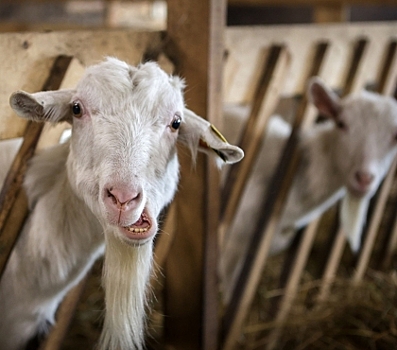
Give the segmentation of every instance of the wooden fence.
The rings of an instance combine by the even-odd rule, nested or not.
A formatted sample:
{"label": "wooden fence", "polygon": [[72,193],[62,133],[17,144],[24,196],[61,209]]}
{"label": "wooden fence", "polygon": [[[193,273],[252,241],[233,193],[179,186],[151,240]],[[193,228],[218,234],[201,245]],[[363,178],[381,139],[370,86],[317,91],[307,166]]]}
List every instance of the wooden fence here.
{"label": "wooden fence", "polygon": [[[396,53],[397,35],[395,23],[373,24],[351,24],[296,26],[283,26],[263,28],[232,28],[227,31],[226,39],[227,59],[225,71],[225,103],[251,104],[252,108],[240,143],[246,153],[245,159],[233,167],[226,182],[223,199],[224,209],[220,226],[221,236],[226,234],[237,207],[247,179],[254,162],[267,121],[274,112],[279,101],[284,98],[300,96],[299,103],[294,112],[293,131],[282,156],[271,186],[273,196],[263,199],[262,211],[263,215],[255,225],[255,235],[251,242],[231,300],[224,313],[223,320],[223,349],[234,349],[241,334],[261,278],[265,270],[271,241],[299,160],[295,147],[299,131],[312,123],[315,116],[313,108],[309,106],[305,94],[308,78],[317,74],[342,95],[368,88],[387,95],[395,94],[397,61]],[[281,297],[276,311],[267,310],[273,317],[275,325],[266,342],[268,350],[276,348],[283,325],[287,321],[302,281],[315,238],[324,228],[319,226],[320,219],[306,227],[295,253],[290,250],[286,255],[283,272],[287,276]],[[352,288],[365,278],[387,201],[395,179],[396,167],[394,163],[376,197],[365,235],[366,238],[357,260],[353,262],[354,270],[350,277]],[[337,272],[346,243],[342,229],[329,235],[335,235],[321,278],[318,300],[325,301]],[[380,266],[387,268],[395,249],[395,226],[386,230],[386,252],[378,253],[382,260]],[[275,289],[283,287],[278,284]],[[324,262],[318,261],[319,266]]]}

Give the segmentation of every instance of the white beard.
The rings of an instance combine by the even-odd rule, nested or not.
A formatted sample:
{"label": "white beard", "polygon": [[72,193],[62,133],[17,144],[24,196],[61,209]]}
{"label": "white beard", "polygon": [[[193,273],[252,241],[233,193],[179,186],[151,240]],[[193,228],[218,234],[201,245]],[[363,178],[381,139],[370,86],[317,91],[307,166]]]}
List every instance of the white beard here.
{"label": "white beard", "polygon": [[100,341],[99,349],[104,350],[124,350],[143,349],[144,332],[146,320],[145,313],[147,290],[152,264],[152,241],[137,247],[127,245],[119,239],[111,232],[105,232],[106,248],[103,271],[102,284],[105,290],[105,297],[106,311],[104,323]]}

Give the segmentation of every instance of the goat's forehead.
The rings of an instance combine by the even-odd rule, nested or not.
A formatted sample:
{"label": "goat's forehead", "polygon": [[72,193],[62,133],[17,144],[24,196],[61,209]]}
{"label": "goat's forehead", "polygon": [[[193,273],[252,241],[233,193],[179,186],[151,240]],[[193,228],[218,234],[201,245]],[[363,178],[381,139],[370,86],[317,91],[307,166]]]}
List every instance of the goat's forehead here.
{"label": "goat's forehead", "polygon": [[362,125],[375,126],[378,128],[384,128],[397,127],[397,104],[390,98],[374,94],[365,93],[366,94],[353,97],[346,100],[345,104],[347,117],[351,119],[352,121]]}
{"label": "goat's forehead", "polygon": [[143,105],[156,105],[162,101],[170,106],[175,105],[180,108],[179,105],[183,104],[183,98],[182,91],[183,83],[176,77],[169,76],[154,63],[149,63],[136,67],[129,66],[123,62],[116,60],[109,60],[100,64],[87,68],[85,75],[77,86],[77,95],[91,105],[118,104],[131,104],[135,103]]}

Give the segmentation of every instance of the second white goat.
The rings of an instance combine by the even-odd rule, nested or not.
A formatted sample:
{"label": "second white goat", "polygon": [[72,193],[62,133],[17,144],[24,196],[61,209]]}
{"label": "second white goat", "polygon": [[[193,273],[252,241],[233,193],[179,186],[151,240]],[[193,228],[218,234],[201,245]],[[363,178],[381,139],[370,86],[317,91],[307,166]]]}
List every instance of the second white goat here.
{"label": "second white goat", "polygon": [[[357,251],[360,244],[360,234],[365,217],[369,200],[375,193],[395,157],[397,150],[397,104],[394,99],[370,92],[364,92],[341,99],[318,78],[312,78],[308,91],[309,97],[321,114],[329,119],[324,123],[316,124],[301,135],[298,143],[301,153],[301,160],[290,191],[280,222],[273,239],[270,254],[275,254],[286,248],[291,241],[296,230],[306,225],[319,216],[338,200],[344,197],[342,208],[342,222],[353,250]],[[226,234],[220,262],[221,283],[225,302],[229,300],[231,291],[242,265],[242,260],[259,216],[259,199],[267,194],[267,187],[281,154],[283,147],[291,132],[291,126],[280,117],[274,116],[269,122],[264,141],[231,227]],[[240,130],[245,119],[240,110],[232,109],[226,112],[225,135],[232,140],[236,140],[236,131]],[[350,229],[359,231],[351,233]]]}

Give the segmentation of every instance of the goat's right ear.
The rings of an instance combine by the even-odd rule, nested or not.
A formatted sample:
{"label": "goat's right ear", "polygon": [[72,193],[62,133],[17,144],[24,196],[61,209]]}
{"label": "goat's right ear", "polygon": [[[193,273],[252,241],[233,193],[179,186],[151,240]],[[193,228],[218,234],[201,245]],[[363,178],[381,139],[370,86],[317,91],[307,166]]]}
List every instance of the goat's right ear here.
{"label": "goat's right ear", "polygon": [[72,122],[72,116],[70,106],[71,100],[75,91],[71,89],[62,90],[39,92],[31,94],[22,91],[18,91],[12,94],[9,101],[11,107],[20,117],[31,120],[36,121],[56,123],[63,121]]}
{"label": "goat's right ear", "polygon": [[183,121],[181,125],[179,136],[180,141],[188,145],[193,152],[196,150],[215,156],[218,161],[217,163],[220,167],[223,164],[232,164],[240,161],[244,156],[244,152],[239,147],[229,144],[219,131],[215,127],[206,120],[200,117],[190,110],[185,107]]}
{"label": "goat's right ear", "polygon": [[310,101],[316,106],[320,113],[326,117],[336,120],[338,119],[341,109],[340,98],[329,88],[325,84],[319,77],[314,77],[310,79],[308,87],[308,93]]}

